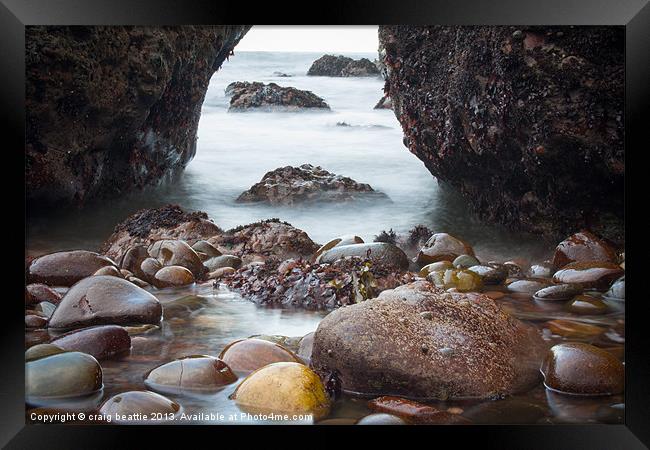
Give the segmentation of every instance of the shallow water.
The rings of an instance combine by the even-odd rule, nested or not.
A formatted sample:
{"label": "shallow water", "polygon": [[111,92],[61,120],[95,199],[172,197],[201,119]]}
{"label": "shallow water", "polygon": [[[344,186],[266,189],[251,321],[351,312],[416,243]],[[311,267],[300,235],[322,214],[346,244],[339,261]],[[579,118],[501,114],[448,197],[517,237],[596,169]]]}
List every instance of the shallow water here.
{"label": "shallow water", "polygon": [[[435,231],[454,234],[470,242],[484,259],[507,259],[525,257],[540,261],[548,256],[552,245],[536,236],[510,232],[499,227],[480,223],[468,212],[461,198],[455,193],[440,186],[420,161],[403,146],[401,128],[392,111],[372,109],[383,94],[383,80],[379,77],[350,78],[310,77],[305,75],[312,61],[322,55],[315,53],[244,52],[235,54],[212,78],[203,106],[198,133],[197,154],[180,179],[121,198],[89,205],[83,210],[36,211],[28,207],[27,249],[33,254],[75,248],[95,249],[107,238],[116,224],[138,209],[176,203],[189,210],[204,210],[220,226],[225,229],[267,218],[278,217],[306,231],[314,241],[321,243],[341,234],[355,233],[369,241],[383,229],[405,232],[417,224],[423,224]],[[237,196],[262,178],[266,172],[287,165],[299,165],[306,163],[319,165],[332,172],[351,177],[387,194],[393,202],[368,202],[298,207],[276,207],[234,203]],[[225,86],[234,81],[259,81],[310,90],[325,99],[333,111],[295,113],[227,112],[229,99],[224,94]],[[376,58],[376,54],[349,54],[354,57]],[[287,73],[292,77],[273,76],[274,72]],[[337,126],[341,121],[352,126]]]}
{"label": "shallow water", "polygon": [[[65,405],[58,402],[47,406],[75,411],[91,411],[111,396],[130,390],[145,390],[144,377],[154,367],[180,357],[199,354],[217,356],[226,345],[235,340],[256,335],[279,335],[298,337],[316,330],[319,320],[327,313],[300,309],[260,307],[221,287],[215,289],[209,284],[178,289],[152,290],[163,304],[164,318],[160,328],[132,336],[132,348],[129,354],[115,359],[101,361],[104,375],[104,390],[98,395],[70,401]],[[539,384],[530,391],[501,400],[487,401],[441,401],[428,403],[443,410],[452,407],[461,407],[464,416],[478,423],[621,423],[623,411],[611,406],[623,403],[623,396],[583,397],[562,395],[546,390],[540,380]],[[582,340],[610,350],[622,360],[624,336],[620,336],[624,319],[623,312],[613,307],[605,316],[579,316],[565,311],[563,302],[544,307],[528,298],[517,298],[506,296],[498,301],[506,310],[541,329],[549,345],[562,342],[563,338],[551,335],[544,324],[549,319],[564,318],[598,325],[607,333],[595,338],[570,338],[570,342]],[[238,385],[237,381],[216,394],[204,395],[183,395],[163,394],[178,402],[187,415],[204,414],[197,420],[176,420],[175,424],[202,423],[278,423],[247,416],[228,397]],[[331,420],[351,423],[372,412],[365,406],[368,399],[345,395],[334,404],[324,423]],[[41,333],[28,332],[27,338],[32,343],[48,338]],[[297,423],[313,423],[308,418]]]}
{"label": "shallow water", "polygon": [[[36,211],[28,208],[26,249],[31,255],[66,249],[96,249],[109,235],[115,225],[136,210],[175,202],[190,210],[203,210],[224,229],[276,216],[306,231],[314,241],[321,243],[339,235],[354,233],[369,241],[384,228],[404,232],[421,223],[438,232],[449,232],[471,243],[481,260],[523,259],[533,263],[549,258],[554,244],[534,236],[480,223],[467,210],[459,196],[439,185],[422,163],[403,147],[401,129],[392,111],[372,109],[382,95],[383,81],[379,78],[353,78],[305,77],[309,64],[321,54],[249,52],[237,54],[213,77],[203,106],[197,154],[180,179],[118,199],[92,204],[81,210]],[[149,370],[172,359],[193,354],[218,355],[224,346],[234,340],[258,334],[300,336],[315,330],[324,312],[260,307],[223,288],[216,290],[206,286],[154,292],[165,306],[165,318],[160,329],[133,337],[133,347],[129,355],[103,362],[105,390],[98,396],[84,401],[91,408],[114,394],[133,389],[144,389],[143,378]],[[391,197],[392,202],[362,203],[291,208],[236,204],[234,200],[267,172],[280,166],[310,163],[368,184]],[[548,393],[541,384],[528,393],[497,402],[434,402],[443,409],[459,405],[474,422],[511,423],[584,422],[613,421],[621,411],[607,407],[622,402],[622,397],[577,398]],[[228,113],[224,89],[231,81],[262,81],[311,90],[329,102],[332,112],[280,113]],[[233,384],[214,396],[173,396],[188,413],[239,414],[235,404],[227,398],[237,384]],[[545,320],[570,315],[559,307],[543,308],[530,301],[506,297],[499,301],[514,314],[543,328]],[[369,413],[364,400],[346,397],[336,403],[329,418],[352,422]],[[603,316],[579,319],[601,324],[606,329],[622,326],[623,314],[619,311]],[[28,345],[47,339],[47,332],[28,332]],[[601,337],[598,344],[622,352],[622,344]],[[199,296],[181,306],[173,306],[174,301],[189,295]],[[293,75],[287,78],[272,75],[276,71]],[[375,58],[372,54],[349,56]],[[353,126],[336,126],[339,121]]]}

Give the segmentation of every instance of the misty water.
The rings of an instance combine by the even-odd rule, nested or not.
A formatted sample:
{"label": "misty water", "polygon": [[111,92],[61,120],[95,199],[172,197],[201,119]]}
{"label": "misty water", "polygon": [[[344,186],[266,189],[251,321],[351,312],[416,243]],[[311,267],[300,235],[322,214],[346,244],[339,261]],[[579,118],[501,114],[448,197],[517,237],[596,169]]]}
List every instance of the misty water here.
{"label": "misty water", "polygon": [[[28,211],[27,249],[34,254],[75,248],[96,249],[109,235],[116,224],[137,210],[174,202],[189,210],[204,210],[220,227],[227,229],[262,219],[277,217],[307,232],[314,241],[322,243],[338,235],[356,233],[369,242],[382,230],[405,232],[417,224],[423,224],[437,232],[449,232],[471,243],[481,258],[503,260],[518,258],[541,261],[549,256],[553,245],[535,236],[510,231],[480,222],[468,211],[462,198],[452,190],[438,184],[422,163],[403,144],[400,124],[391,110],[373,110],[374,106],[381,97],[384,83],[381,77],[343,78],[306,76],[307,69],[321,53],[261,52],[241,52],[230,58],[213,77],[204,101],[198,133],[197,152],[180,179],[119,198],[92,203],[82,210]],[[262,178],[267,171],[288,165],[300,165],[306,163],[319,165],[328,171],[350,177],[388,195],[392,202],[367,202],[291,207],[282,207],[235,203],[237,196]],[[331,111],[284,113],[255,112],[229,113],[225,87],[233,81],[258,81],[309,90],[323,98],[331,106]],[[352,53],[345,56],[376,58],[374,53]],[[280,77],[279,72],[291,77]]]}
{"label": "misty water", "polygon": [[[119,198],[95,202],[80,210],[58,209],[37,212],[28,208],[26,249],[33,255],[60,250],[79,249],[96,250],[111,233],[115,225],[137,210],[175,203],[188,210],[204,210],[223,230],[274,216],[306,231],[315,242],[322,243],[336,236],[355,233],[370,242],[382,230],[405,232],[420,223],[437,232],[448,232],[469,242],[481,260],[523,259],[533,263],[549,258],[554,244],[541,238],[482,223],[469,212],[460,196],[437,182],[421,162],[403,146],[401,128],[392,111],[372,109],[382,95],[383,81],[380,77],[351,78],[307,77],[307,70],[320,53],[238,52],[213,76],[202,109],[196,156],[179,179]],[[151,290],[163,304],[165,319],[158,330],[133,337],[131,353],[119,359],[103,361],[104,388],[91,407],[114,394],[134,389],[144,389],[143,377],[156,366],[190,354],[218,355],[227,343],[256,334],[300,336],[315,330],[325,312],[260,307],[223,288],[213,289],[211,283],[179,289]],[[391,202],[378,201],[294,207],[279,207],[235,203],[237,196],[262,178],[266,172],[282,166],[309,163],[368,184],[390,196]],[[534,391],[500,402],[440,403],[439,407],[459,406],[466,410],[477,409],[473,419],[481,423],[602,421],[602,407],[611,415],[611,405],[620,403],[623,398],[566,399],[545,391],[541,383]],[[331,106],[331,111],[292,113],[247,112],[230,114],[224,88],[233,81],[262,81],[309,90],[322,97]],[[237,412],[229,396],[236,384],[213,396],[199,397],[173,396],[188,413]],[[561,309],[541,311],[529,301],[506,297],[500,303],[513,314],[541,327],[544,319],[577,317]],[[346,397],[336,403],[330,417],[352,422],[369,413],[364,399]],[[607,316],[578,318],[608,328],[621,327],[622,313],[615,312]],[[49,340],[48,331],[27,333],[28,345]],[[346,55],[376,59],[376,53]],[[191,300],[178,307],[175,302],[184,297]],[[277,71],[291,76],[277,76]]]}

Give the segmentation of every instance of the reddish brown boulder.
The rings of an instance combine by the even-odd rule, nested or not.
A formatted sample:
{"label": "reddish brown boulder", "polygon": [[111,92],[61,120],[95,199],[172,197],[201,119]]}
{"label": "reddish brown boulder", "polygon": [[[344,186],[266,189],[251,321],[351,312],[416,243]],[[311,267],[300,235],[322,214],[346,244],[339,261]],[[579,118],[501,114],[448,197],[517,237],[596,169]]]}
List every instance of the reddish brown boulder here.
{"label": "reddish brown boulder", "polygon": [[420,251],[415,260],[418,264],[429,264],[440,261],[454,261],[458,256],[465,255],[475,256],[473,250],[470,245],[455,237],[446,233],[436,233],[430,237]]}
{"label": "reddish brown boulder", "polygon": [[26,290],[25,294],[26,298],[26,304],[30,305],[39,303],[43,301],[46,301],[56,305],[60,302],[62,295],[55,291],[55,290],[44,284],[37,283],[33,283],[26,286]]}
{"label": "reddish brown boulder", "polygon": [[471,421],[459,415],[440,410],[431,406],[403,398],[390,396],[382,396],[368,402],[368,407],[373,411],[390,414],[400,417],[413,424],[470,424]]}
{"label": "reddish brown boulder", "polygon": [[584,289],[589,288],[604,290],[608,288],[614,281],[624,274],[624,270],[614,263],[602,261],[583,262],[578,262],[574,263],[570,263],[554,274],[553,281],[557,283],[576,284]]}
{"label": "reddish brown boulder", "polygon": [[539,368],[547,347],[536,329],[512,317],[486,296],[473,293],[448,293],[427,282],[418,281],[381,293],[377,298],[335,310],[323,319],[315,332],[311,365],[324,378],[338,373],[343,390],[366,394],[448,399],[467,397],[489,398],[524,391],[539,382]]}
{"label": "reddish brown boulder", "polygon": [[610,244],[588,231],[581,231],[570,236],[563,241],[559,243],[555,250],[552,264],[555,272],[570,263],[577,262],[586,262],[603,261],[616,263],[618,258],[615,250]]}

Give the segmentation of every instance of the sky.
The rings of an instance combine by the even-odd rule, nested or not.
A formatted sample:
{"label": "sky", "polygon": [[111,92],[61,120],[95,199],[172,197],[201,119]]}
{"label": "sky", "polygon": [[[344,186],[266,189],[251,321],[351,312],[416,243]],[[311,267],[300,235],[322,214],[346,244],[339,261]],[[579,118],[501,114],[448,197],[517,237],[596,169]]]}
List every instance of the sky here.
{"label": "sky", "polygon": [[316,52],[376,52],[378,45],[377,26],[279,26],[255,25],[244,37],[236,47],[236,51],[293,51]]}

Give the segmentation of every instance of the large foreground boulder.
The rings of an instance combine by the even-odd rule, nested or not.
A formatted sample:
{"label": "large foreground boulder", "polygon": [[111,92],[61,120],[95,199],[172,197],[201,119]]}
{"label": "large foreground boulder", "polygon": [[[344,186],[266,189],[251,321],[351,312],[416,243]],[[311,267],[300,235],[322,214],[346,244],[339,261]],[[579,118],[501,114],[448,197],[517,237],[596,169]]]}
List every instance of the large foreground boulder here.
{"label": "large foreground boulder", "polygon": [[324,318],[315,333],[311,365],[323,377],[338,376],[345,391],[370,394],[447,399],[469,397],[490,398],[526,390],[540,381],[539,368],[547,348],[537,330],[514,318],[501,309],[489,298],[480,294],[447,293],[427,282],[419,281],[382,292],[377,298],[336,310]]}
{"label": "large foreground boulder", "polygon": [[403,26],[379,26],[379,41],[387,78],[385,92],[390,96],[396,116],[401,123],[409,150],[419,158],[436,178],[457,188],[482,218],[514,227],[561,237],[583,227],[590,228],[602,236],[619,240],[623,235],[624,139],[623,117],[624,105],[624,29],[612,27]]}
{"label": "large foreground boulder", "polygon": [[310,91],[300,90],[293,87],[283,87],[273,83],[266,84],[259,82],[235,82],[227,87],[226,92],[231,95],[229,111],[242,111],[251,109],[255,110],[274,111],[295,111],[305,109],[330,109],[327,103],[320,97]]}
{"label": "large foreground boulder", "polygon": [[82,250],[70,251],[58,252],[41,256],[31,261],[27,269],[27,280],[31,283],[41,283],[52,286],[69,286],[86,277],[93,275],[96,271],[106,267],[115,267],[115,263],[110,259],[94,252]]}
{"label": "large foreground boulder", "polygon": [[28,199],[62,203],[81,203],[93,197],[117,195],[161,180],[182,170],[195,154],[197,129],[203,100],[211,77],[221,66],[250,27],[246,25],[190,26],[166,27],[118,26],[30,26],[25,31],[26,96],[26,190]]}
{"label": "large foreground boulder", "polygon": [[371,197],[386,199],[386,195],[373,189],[370,185],[357,182],[353,179],[332,173],[320,167],[309,164],[304,164],[298,167],[286,166],[266,173],[261,180],[239,196],[236,201],[244,203],[261,202],[273,205],[291,205],[299,203],[320,202],[339,202]]}

